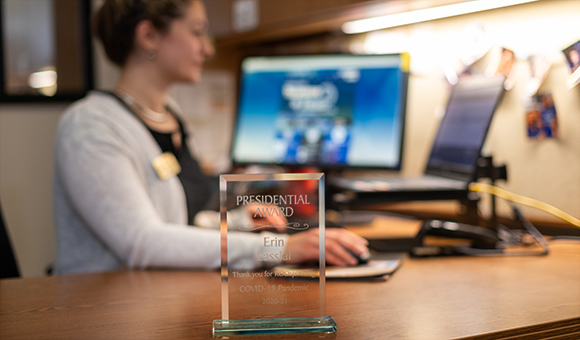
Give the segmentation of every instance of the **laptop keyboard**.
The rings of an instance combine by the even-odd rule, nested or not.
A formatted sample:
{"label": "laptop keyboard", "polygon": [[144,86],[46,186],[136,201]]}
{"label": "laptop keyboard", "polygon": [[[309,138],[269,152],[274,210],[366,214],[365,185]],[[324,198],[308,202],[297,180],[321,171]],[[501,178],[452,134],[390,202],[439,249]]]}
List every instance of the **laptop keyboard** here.
{"label": "laptop keyboard", "polygon": [[445,189],[449,188],[454,189],[462,189],[466,188],[466,183],[462,181],[427,175],[418,177],[394,177],[386,175],[365,175],[364,177],[358,178],[335,178],[331,180],[331,183],[343,188],[361,191],[381,191],[404,190],[428,190]]}

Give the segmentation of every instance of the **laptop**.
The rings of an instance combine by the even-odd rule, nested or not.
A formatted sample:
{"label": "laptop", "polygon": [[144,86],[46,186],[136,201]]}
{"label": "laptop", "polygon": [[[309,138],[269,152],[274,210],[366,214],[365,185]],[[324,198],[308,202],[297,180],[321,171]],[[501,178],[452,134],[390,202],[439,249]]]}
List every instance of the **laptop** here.
{"label": "laptop", "polygon": [[453,87],[446,109],[445,114],[441,121],[438,132],[432,146],[424,174],[416,177],[405,177],[400,174],[390,174],[341,175],[329,177],[328,182],[334,189],[351,191],[360,195],[369,194],[380,194],[382,199],[409,200],[458,199],[466,196],[468,183],[475,179],[477,164],[493,115],[504,93],[503,85],[505,78],[502,76],[490,78],[472,76],[461,80]]}

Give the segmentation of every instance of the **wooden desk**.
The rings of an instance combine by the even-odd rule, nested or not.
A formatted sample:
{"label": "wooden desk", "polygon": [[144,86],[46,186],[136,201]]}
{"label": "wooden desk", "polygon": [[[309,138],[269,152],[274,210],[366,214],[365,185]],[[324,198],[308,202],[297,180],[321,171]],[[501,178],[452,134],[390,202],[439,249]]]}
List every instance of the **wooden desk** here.
{"label": "wooden desk", "polygon": [[[567,320],[560,323],[538,326],[532,329],[558,328],[567,332],[576,331],[575,339],[580,338],[580,244],[552,242],[552,254],[545,257],[503,257],[481,258],[455,257],[420,259],[406,259],[402,267],[387,282],[327,282],[327,311],[339,325],[335,339],[448,339],[495,333],[491,336],[480,339],[497,338],[506,334],[493,332]],[[218,272],[178,271],[122,271],[109,273],[36,278],[0,280],[0,339],[121,339],[178,338],[201,339],[211,338],[211,321],[220,318],[220,278]],[[523,333],[529,333],[531,328],[524,328]],[[518,334],[519,330],[507,334]]]}

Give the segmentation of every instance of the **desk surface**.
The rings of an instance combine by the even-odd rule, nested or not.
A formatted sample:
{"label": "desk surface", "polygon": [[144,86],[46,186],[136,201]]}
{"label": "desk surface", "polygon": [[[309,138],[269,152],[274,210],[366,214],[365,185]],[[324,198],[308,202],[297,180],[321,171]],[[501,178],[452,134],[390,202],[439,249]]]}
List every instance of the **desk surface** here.
{"label": "desk surface", "polygon": [[[401,268],[387,282],[327,282],[327,311],[335,320],[338,326],[337,339],[445,339],[465,337],[575,318],[567,323],[580,327],[580,244],[552,242],[552,253],[547,256],[471,258],[465,257],[450,257],[419,259],[406,259]],[[36,278],[0,280],[0,339],[68,338],[83,339],[115,338],[139,339],[154,338],[211,338],[211,321],[220,318],[220,278],[217,272],[181,271],[123,271],[109,273]]]}

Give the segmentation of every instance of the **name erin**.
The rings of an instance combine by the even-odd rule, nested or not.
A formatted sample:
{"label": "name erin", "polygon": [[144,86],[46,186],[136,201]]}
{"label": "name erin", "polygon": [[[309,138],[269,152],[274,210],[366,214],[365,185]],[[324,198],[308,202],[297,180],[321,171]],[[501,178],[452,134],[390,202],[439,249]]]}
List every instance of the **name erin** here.
{"label": "name erin", "polygon": [[[271,253],[261,254],[258,250],[257,255],[257,259],[260,261],[267,261],[288,260],[292,259],[290,253],[285,253],[281,251],[275,253]],[[276,237],[264,237],[264,244],[263,242],[264,247],[274,247],[283,248],[285,245],[284,239]]]}
{"label": "name erin", "polygon": [[274,238],[268,237],[264,237],[264,247],[284,247],[285,245],[284,239],[282,238],[278,239],[278,237],[272,237]]}

